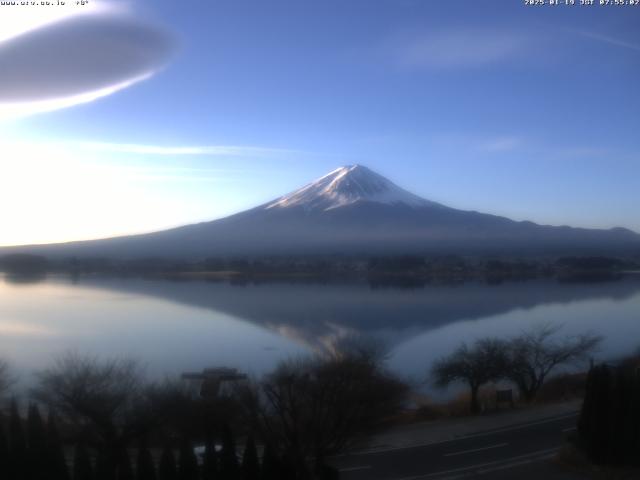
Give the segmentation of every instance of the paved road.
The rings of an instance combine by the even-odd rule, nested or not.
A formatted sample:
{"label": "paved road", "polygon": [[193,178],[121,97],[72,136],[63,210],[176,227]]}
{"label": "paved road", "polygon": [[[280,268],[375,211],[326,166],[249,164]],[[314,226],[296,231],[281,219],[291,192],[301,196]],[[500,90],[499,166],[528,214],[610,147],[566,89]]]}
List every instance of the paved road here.
{"label": "paved road", "polygon": [[[333,461],[341,471],[341,480],[435,480],[472,477],[494,478],[493,472],[504,472],[510,469],[523,470],[523,466],[552,456],[563,443],[571,430],[575,429],[577,414],[570,414],[498,429],[447,441],[402,448],[379,449],[338,457]],[[518,478],[523,480],[528,477],[519,473]]]}

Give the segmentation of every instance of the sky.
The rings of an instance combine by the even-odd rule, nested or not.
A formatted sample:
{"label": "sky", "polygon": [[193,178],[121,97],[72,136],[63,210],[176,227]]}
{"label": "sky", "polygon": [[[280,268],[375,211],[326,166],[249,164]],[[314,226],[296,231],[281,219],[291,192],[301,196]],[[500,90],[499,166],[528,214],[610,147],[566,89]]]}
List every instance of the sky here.
{"label": "sky", "polygon": [[211,0],[206,2],[165,0],[90,0],[83,5],[71,0],[64,6],[0,6],[0,245],[59,242],[143,232],[222,217],[276,198],[340,166],[358,163],[369,167],[416,194],[453,207],[490,213],[547,224],[605,228],[620,226],[640,230],[640,6],[525,6],[521,0],[464,0],[453,2],[414,0]]}

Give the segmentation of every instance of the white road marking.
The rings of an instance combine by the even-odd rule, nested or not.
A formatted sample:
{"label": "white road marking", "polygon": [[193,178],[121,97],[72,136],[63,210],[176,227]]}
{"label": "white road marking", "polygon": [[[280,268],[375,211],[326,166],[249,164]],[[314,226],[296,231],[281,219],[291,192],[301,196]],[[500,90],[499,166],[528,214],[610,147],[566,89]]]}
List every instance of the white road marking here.
{"label": "white road marking", "polygon": [[465,454],[478,452],[490,449],[492,449],[504,447],[508,445],[508,443],[502,443],[500,444],[492,445],[490,446],[473,449],[456,452],[452,453],[444,454],[445,457],[449,457],[463,455]]}
{"label": "white road marking", "polygon": [[501,465],[488,468],[481,469],[476,472],[481,474],[490,473],[496,471],[504,470],[532,463],[532,462],[552,458],[555,452],[546,454],[533,458],[511,462]]}

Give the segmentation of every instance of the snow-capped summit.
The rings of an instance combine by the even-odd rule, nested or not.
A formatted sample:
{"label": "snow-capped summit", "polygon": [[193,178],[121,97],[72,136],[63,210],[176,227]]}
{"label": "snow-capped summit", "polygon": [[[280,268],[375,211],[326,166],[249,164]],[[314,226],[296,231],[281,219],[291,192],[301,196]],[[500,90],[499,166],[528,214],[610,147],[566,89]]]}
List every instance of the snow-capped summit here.
{"label": "snow-capped summit", "polygon": [[264,209],[270,209],[294,207],[302,207],[306,210],[326,211],[358,202],[371,202],[392,205],[404,205],[414,207],[439,206],[434,202],[428,201],[399,187],[389,180],[366,167],[361,165],[350,165],[341,167],[305,186],[266,205]]}

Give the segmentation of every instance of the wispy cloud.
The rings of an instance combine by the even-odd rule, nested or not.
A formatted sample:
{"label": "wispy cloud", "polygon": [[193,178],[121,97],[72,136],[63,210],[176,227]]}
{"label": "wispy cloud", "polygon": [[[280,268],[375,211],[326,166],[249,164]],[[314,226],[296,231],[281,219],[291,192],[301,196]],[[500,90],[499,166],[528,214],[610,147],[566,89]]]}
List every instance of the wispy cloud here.
{"label": "wispy cloud", "polygon": [[502,152],[511,151],[521,146],[522,144],[522,139],[517,137],[501,137],[497,138],[491,139],[481,142],[479,145],[479,150],[487,152]]}
{"label": "wispy cloud", "polygon": [[610,149],[598,147],[586,146],[573,146],[575,147],[560,148],[555,150],[555,153],[561,157],[566,158],[582,158],[603,157],[615,154]]}
{"label": "wispy cloud", "polygon": [[609,36],[593,32],[583,31],[576,31],[574,32],[584,37],[588,38],[602,42],[612,45],[629,49],[637,51],[640,51],[640,44],[630,42]]}
{"label": "wispy cloud", "polygon": [[412,35],[395,41],[392,50],[397,62],[404,67],[440,69],[455,68],[473,68],[508,60],[515,57],[527,40],[526,34],[509,30],[502,30],[483,28],[457,28],[434,31],[430,31]]}
{"label": "wispy cloud", "polygon": [[224,145],[175,146],[140,144],[118,143],[92,142],[81,142],[76,144],[79,148],[98,151],[129,154],[148,155],[171,156],[269,156],[282,154],[299,153],[305,153],[300,151],[285,149],[265,147],[247,146]]}

